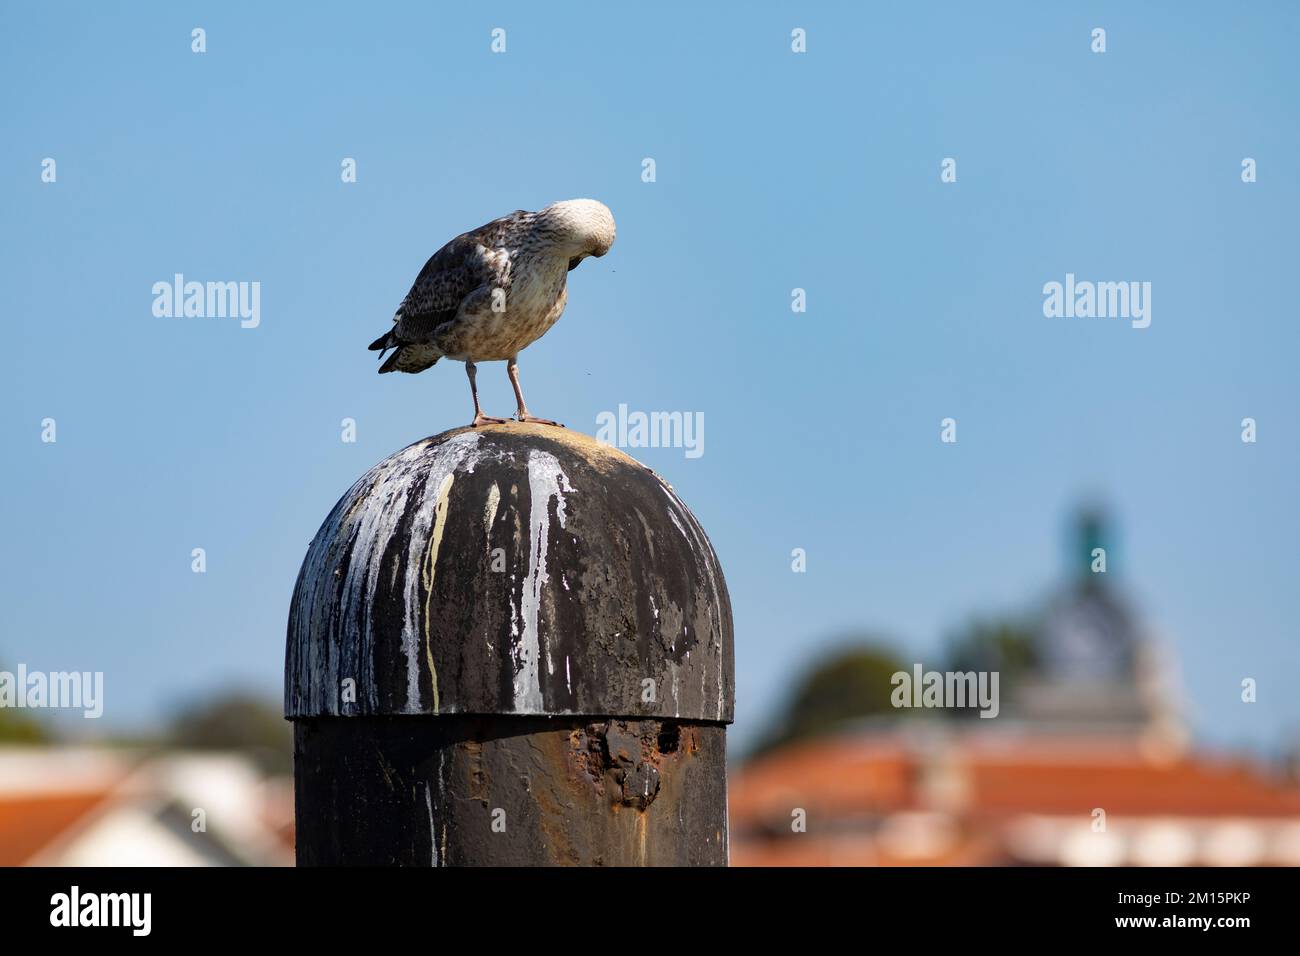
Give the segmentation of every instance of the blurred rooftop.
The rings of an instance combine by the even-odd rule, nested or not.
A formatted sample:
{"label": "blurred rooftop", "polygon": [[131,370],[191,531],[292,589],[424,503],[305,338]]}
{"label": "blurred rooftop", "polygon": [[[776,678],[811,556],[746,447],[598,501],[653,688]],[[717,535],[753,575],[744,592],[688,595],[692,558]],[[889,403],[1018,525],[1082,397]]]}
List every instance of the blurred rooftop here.
{"label": "blurred rooftop", "polygon": [[248,758],[236,753],[145,752],[91,748],[0,747],[0,866],[293,865],[293,815],[292,780],[264,776]]}
{"label": "blurred rooftop", "polygon": [[[1165,756],[1146,750],[1137,740],[961,731],[847,736],[792,745],[755,760],[731,778],[730,813],[733,865],[1300,865],[1300,785],[1250,761],[1184,753]],[[791,823],[797,807],[806,812],[807,832],[795,832]]]}

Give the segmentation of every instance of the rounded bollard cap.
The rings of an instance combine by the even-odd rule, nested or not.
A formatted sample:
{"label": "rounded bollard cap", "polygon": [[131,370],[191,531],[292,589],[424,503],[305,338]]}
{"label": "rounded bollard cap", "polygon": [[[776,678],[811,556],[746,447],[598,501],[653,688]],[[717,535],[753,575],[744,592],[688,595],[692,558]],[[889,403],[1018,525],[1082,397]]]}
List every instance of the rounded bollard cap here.
{"label": "rounded bollard cap", "polygon": [[634,716],[732,722],[734,697],[733,626],[729,598],[719,562],[701,526],[668,485],[630,457],[589,437],[549,426],[514,424],[449,431],[413,444],[376,465],[339,500],[309,547],[294,592],[287,635],[285,709],[288,718],[334,715],[479,714]]}

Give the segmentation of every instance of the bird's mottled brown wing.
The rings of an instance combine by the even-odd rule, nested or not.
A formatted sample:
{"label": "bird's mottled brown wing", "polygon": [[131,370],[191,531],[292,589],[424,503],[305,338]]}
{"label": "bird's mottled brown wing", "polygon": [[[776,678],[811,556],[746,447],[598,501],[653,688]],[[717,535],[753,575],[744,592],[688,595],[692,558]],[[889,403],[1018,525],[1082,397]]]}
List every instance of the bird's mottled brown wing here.
{"label": "bird's mottled brown wing", "polygon": [[496,252],[508,244],[512,230],[517,230],[530,214],[521,209],[454,238],[437,251],[426,263],[397,311],[394,332],[398,343],[430,341],[438,327],[454,320],[463,302],[479,289],[501,284],[503,277],[499,272],[502,260]]}

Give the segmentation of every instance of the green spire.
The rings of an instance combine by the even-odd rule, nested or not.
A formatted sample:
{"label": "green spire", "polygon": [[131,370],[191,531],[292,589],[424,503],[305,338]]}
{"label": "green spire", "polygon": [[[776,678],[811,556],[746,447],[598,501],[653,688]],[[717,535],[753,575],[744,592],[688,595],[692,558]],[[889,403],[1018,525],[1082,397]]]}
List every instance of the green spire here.
{"label": "green spire", "polygon": [[1098,559],[1094,552],[1099,548],[1105,551],[1106,571],[1110,573],[1112,556],[1108,523],[1103,510],[1095,506],[1089,506],[1081,509],[1076,520],[1076,537],[1077,557],[1073,563],[1072,572],[1087,582],[1095,585],[1099,585],[1104,576],[1093,571],[1094,564]]}

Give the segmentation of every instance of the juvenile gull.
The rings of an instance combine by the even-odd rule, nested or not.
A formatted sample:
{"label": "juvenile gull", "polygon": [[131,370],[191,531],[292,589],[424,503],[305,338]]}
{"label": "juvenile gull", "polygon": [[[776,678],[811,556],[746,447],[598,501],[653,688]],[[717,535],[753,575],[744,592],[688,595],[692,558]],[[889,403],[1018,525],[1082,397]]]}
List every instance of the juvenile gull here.
{"label": "juvenile gull", "polygon": [[578,199],[553,203],[537,212],[517,211],[452,239],[428,260],[395,314],[393,328],[370,344],[370,350],[397,349],[380,367],[379,372],[421,372],[444,357],[465,362],[474,405],[473,426],[507,422],[481,413],[476,388],[476,362],[504,360],[516,396],[518,421],[555,425],[559,423],[529,415],[520,385],[517,354],[544,334],[560,317],[567,301],[566,276],[587,256],[603,257],[615,240],[615,223],[609,208],[596,200]]}

